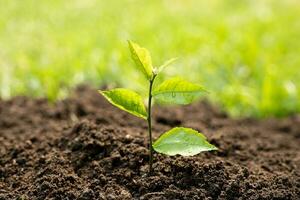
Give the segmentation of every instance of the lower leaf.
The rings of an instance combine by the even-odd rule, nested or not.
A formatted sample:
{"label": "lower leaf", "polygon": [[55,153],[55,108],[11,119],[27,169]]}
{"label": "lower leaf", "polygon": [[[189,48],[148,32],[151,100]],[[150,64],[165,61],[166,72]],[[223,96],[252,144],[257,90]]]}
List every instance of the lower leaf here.
{"label": "lower leaf", "polygon": [[217,150],[217,148],[213,145],[209,143],[204,135],[200,133],[195,130],[188,128],[180,127],[176,127],[165,133],[161,135],[153,145],[154,150],[160,153],[161,153],[172,156],[177,155],[188,156],[192,156],[200,153],[201,152],[206,151]]}

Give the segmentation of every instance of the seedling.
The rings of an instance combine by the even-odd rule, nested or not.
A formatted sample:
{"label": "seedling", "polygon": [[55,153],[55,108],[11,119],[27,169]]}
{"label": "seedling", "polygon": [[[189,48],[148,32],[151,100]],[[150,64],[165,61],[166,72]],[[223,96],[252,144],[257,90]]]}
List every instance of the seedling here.
{"label": "seedling", "polygon": [[149,143],[149,174],[151,174],[153,170],[152,163],[153,165],[153,151],[171,156],[175,155],[192,156],[204,151],[218,150],[215,146],[209,143],[204,135],[195,130],[189,128],[179,127],[174,128],[163,134],[153,143],[152,140],[152,123],[151,119],[152,98],[158,102],[165,104],[179,104],[186,105],[196,100],[206,92],[200,85],[194,84],[187,81],[182,78],[173,78],[165,81],[154,89],[153,84],[157,76],[164,68],[172,63],[176,59],[171,59],[161,66],[159,67],[153,67],[150,54],[147,49],[141,47],[134,42],[128,41],[129,46],[132,58],[138,68],[149,82],[148,99],[148,103],[147,110],[140,95],[133,91],[127,89],[119,88],[106,91],[99,91],[111,104],[138,117],[145,119],[148,123]]}

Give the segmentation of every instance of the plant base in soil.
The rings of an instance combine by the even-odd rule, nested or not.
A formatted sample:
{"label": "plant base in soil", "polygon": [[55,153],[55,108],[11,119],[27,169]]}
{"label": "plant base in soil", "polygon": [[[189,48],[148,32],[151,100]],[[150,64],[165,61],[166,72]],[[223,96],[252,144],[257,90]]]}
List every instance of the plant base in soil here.
{"label": "plant base in soil", "polygon": [[7,101],[0,101],[0,200],[15,199],[100,199],[255,199],[300,199],[300,116],[293,116],[282,119],[269,119],[260,121],[252,119],[232,119],[214,107],[205,102],[179,108],[164,108],[154,109],[153,118],[154,127],[153,132],[154,138],[174,126],[185,126],[193,128],[207,135],[210,142],[220,149],[215,152],[206,152],[193,157],[170,157],[154,153],[153,176],[147,176],[148,168],[147,125],[144,121],[131,116],[114,108],[101,97],[96,91],[86,87],[79,87],[70,98],[58,102],[53,105],[42,99],[33,99],[22,97],[17,97]]}

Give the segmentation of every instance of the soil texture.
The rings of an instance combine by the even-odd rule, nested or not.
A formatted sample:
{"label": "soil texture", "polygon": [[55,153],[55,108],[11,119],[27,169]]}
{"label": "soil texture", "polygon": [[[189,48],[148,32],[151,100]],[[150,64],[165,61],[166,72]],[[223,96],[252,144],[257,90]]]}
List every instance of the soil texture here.
{"label": "soil texture", "polygon": [[181,126],[193,128],[205,134],[210,142],[218,147],[219,151],[202,153],[194,157],[166,156],[155,153],[154,164],[154,172],[152,176],[148,176],[147,123],[112,106],[97,93],[97,91],[85,86],[81,86],[67,99],[52,104],[44,99],[33,99],[26,97],[16,97],[7,101],[0,101],[0,200],[20,199],[24,200],[65,199],[91,200],[95,199],[106,200],[149,199],[153,200],[198,199],[216,200],[227,199],[266,200],[275,199],[300,199],[300,116],[296,115],[281,119],[268,119],[262,120],[248,119],[232,119],[218,109],[204,101],[190,106],[178,107],[154,107],[153,119],[154,137],[156,138],[162,133],[175,126]]}

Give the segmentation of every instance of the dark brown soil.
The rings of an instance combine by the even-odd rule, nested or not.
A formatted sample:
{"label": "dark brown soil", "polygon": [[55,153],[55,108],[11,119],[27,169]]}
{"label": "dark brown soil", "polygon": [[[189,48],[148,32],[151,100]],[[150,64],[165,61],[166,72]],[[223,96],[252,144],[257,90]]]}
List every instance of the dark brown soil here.
{"label": "dark brown soil", "polygon": [[154,170],[153,176],[147,176],[148,165],[147,132],[145,121],[130,116],[124,112],[112,107],[94,90],[81,86],[70,98],[52,105],[42,98],[34,100],[24,97],[17,97],[9,101],[0,101],[0,200],[17,199],[25,200],[30,199],[78,199],[82,200],[97,199],[153,199],[248,199],[300,199],[300,115],[282,119],[271,119],[260,121],[249,119],[234,120],[210,105],[204,102],[181,108],[156,108],[154,114],[154,131],[155,137],[174,126],[184,126],[193,128],[204,133],[212,143],[219,147],[219,151],[203,153],[194,157],[169,157],[155,153]]}

